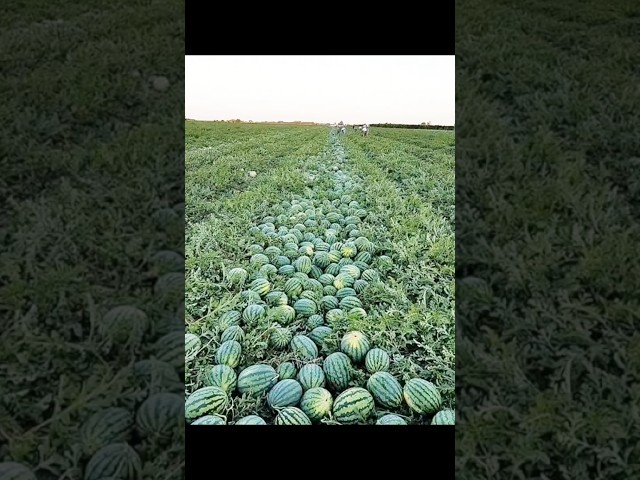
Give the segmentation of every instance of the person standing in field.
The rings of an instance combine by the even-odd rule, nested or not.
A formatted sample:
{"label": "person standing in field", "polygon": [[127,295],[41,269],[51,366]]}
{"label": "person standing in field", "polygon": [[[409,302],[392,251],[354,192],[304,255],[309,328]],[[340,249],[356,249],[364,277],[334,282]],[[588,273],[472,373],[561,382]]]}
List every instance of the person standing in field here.
{"label": "person standing in field", "polygon": [[363,136],[368,136],[368,134],[369,128],[367,124],[364,124],[362,127]]}

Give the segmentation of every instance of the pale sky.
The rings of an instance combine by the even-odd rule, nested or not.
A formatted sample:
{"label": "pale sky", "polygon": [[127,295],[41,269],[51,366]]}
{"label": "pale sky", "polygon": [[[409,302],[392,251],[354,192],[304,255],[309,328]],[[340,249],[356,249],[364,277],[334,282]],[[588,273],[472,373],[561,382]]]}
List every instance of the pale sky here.
{"label": "pale sky", "polygon": [[417,124],[424,122],[441,125],[455,125],[455,56],[185,56],[185,118],[201,120],[224,120],[235,119],[259,121],[310,121],[322,123],[394,123]]}

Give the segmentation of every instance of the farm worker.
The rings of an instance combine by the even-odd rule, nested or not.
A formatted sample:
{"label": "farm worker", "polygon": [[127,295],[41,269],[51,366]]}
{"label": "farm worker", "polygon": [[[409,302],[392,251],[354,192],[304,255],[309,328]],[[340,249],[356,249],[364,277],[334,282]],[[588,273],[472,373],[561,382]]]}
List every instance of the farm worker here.
{"label": "farm worker", "polygon": [[364,124],[362,128],[363,134],[363,136],[367,136],[368,134],[368,125],[366,124]]}

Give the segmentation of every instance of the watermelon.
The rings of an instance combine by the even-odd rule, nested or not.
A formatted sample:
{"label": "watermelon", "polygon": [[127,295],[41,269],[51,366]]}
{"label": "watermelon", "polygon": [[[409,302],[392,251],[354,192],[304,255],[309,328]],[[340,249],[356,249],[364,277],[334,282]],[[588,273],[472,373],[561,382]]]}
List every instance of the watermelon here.
{"label": "watermelon", "polygon": [[237,388],[240,394],[248,393],[251,395],[259,395],[266,391],[270,390],[278,381],[278,375],[274,368],[265,364],[256,364],[242,370],[238,376],[237,384]]}
{"label": "watermelon", "polygon": [[361,332],[357,331],[353,331],[346,334],[341,341],[340,348],[342,352],[346,354],[355,362],[363,361],[370,348],[368,338]]}
{"label": "watermelon", "polygon": [[222,334],[220,339],[222,343],[230,340],[234,340],[238,342],[242,342],[245,338],[245,334],[242,328],[238,325],[234,325],[227,328]]}
{"label": "watermelon", "polygon": [[361,302],[357,297],[353,296],[348,296],[343,298],[340,302],[340,308],[345,311],[349,311],[356,308],[362,308],[362,304]]}
{"label": "watermelon", "polygon": [[291,349],[294,354],[297,358],[301,360],[308,361],[312,360],[318,357],[318,350],[316,345],[309,337],[300,334],[293,337],[290,343]]}
{"label": "watermelon", "polygon": [[379,281],[379,278],[380,280],[379,274],[376,270],[372,269],[369,269],[362,272],[362,279],[367,280],[365,281],[372,282]]}
{"label": "watermelon", "polygon": [[313,264],[318,267],[323,269],[327,267],[329,265],[330,261],[328,257],[328,253],[325,251],[316,251],[313,257]]}
{"label": "watermelon", "polygon": [[433,418],[430,425],[455,425],[455,412],[450,409],[446,409],[438,412]]}
{"label": "watermelon", "polygon": [[403,396],[403,389],[399,382],[390,373],[381,371],[373,373],[367,382],[367,388],[374,398],[376,402],[383,407],[390,409],[398,408],[402,404]]}
{"label": "watermelon", "polygon": [[154,293],[160,297],[169,301],[177,301],[182,298],[184,298],[184,272],[170,272],[172,273],[167,273],[159,277],[154,287]]}
{"label": "watermelon", "polygon": [[334,296],[336,294],[337,290],[333,285],[327,285],[329,286],[325,286],[323,290],[324,295],[330,296]]}
{"label": "watermelon", "polygon": [[320,387],[316,387],[306,390],[300,402],[300,408],[312,422],[317,422],[330,415],[333,405],[333,398],[330,392],[324,388]]}
{"label": "watermelon", "polygon": [[332,285],[335,278],[333,275],[325,273],[321,275],[318,279],[319,283],[321,283],[323,286]]}
{"label": "watermelon", "polygon": [[367,313],[363,308],[357,308],[357,307],[348,311],[348,316],[353,319],[362,320],[366,318],[368,314]]}
{"label": "watermelon", "polygon": [[0,478],[4,480],[37,480],[37,478],[30,468],[23,464],[11,461],[7,461],[5,462],[0,462]]}
{"label": "watermelon", "polygon": [[279,409],[285,407],[289,407],[296,406],[299,402],[303,393],[303,389],[299,382],[293,379],[286,379],[278,382],[269,392],[267,396],[267,403],[274,409]]}
{"label": "watermelon", "polygon": [[272,308],[269,313],[269,317],[275,321],[282,324],[288,324],[294,321],[296,316],[296,312],[292,306],[288,305],[280,305],[280,306]]}
{"label": "watermelon", "polygon": [[275,419],[275,425],[312,425],[311,421],[303,411],[298,408],[294,407],[286,407],[281,409]]}
{"label": "watermelon", "polygon": [[292,276],[292,278],[295,278],[301,280],[303,287],[304,290],[304,285],[310,278],[308,275],[308,274],[301,272],[295,272]]}
{"label": "watermelon", "polygon": [[354,297],[356,296],[356,292],[353,288],[349,287],[346,287],[341,289],[336,292],[336,297],[340,300],[341,300],[346,297]]}
{"label": "watermelon", "polygon": [[388,371],[390,363],[390,358],[387,352],[379,348],[373,348],[367,352],[365,359],[365,366],[368,372],[373,373],[383,371]]}
{"label": "watermelon", "polygon": [[[312,256],[313,256],[314,250],[312,246],[310,245],[301,245],[298,250],[299,255],[304,255],[308,258]],[[301,257],[299,258],[303,258],[305,257]]]}
{"label": "watermelon", "polygon": [[347,264],[343,266],[342,266],[340,270],[340,273],[347,274],[354,278],[354,282],[359,278],[361,274],[360,269],[356,266],[352,264]]}
{"label": "watermelon", "polygon": [[260,417],[256,415],[250,415],[248,416],[243,417],[234,423],[236,424],[234,425],[266,425],[266,422]]}
{"label": "watermelon", "polygon": [[161,392],[151,395],[140,405],[136,414],[136,424],[138,432],[144,436],[158,435],[166,437],[184,426],[180,421],[184,407],[184,398],[179,394]]}
{"label": "watermelon", "polygon": [[296,271],[308,274],[310,273],[312,266],[312,262],[309,257],[305,255],[298,258],[293,262],[294,267]]}
{"label": "watermelon", "polygon": [[280,350],[284,349],[288,347],[293,337],[292,331],[285,327],[275,327],[272,331],[269,337],[269,343],[274,349]]}
{"label": "watermelon", "polygon": [[247,248],[250,254],[254,255],[260,253],[261,253],[265,250],[264,249],[261,245],[255,244],[253,244],[248,247]]}
{"label": "watermelon", "polygon": [[101,448],[95,453],[87,463],[84,473],[84,480],[99,480],[108,478],[127,479],[135,479],[141,477],[142,463],[138,453],[131,446],[126,443],[114,443]]}
{"label": "watermelon", "polygon": [[317,280],[323,273],[322,269],[321,269],[315,265],[313,265],[309,274],[310,279],[313,280]]}
{"label": "watermelon", "polygon": [[272,260],[276,259],[281,253],[281,249],[276,246],[269,246],[264,250],[264,254],[265,254]]}
{"label": "watermelon", "polygon": [[346,424],[365,423],[367,418],[372,415],[375,409],[374,397],[365,389],[358,387],[352,387],[342,392],[335,400],[333,406],[333,416],[338,422]]}
{"label": "watermelon", "polygon": [[335,278],[334,279],[331,285],[326,285],[329,286],[334,286],[335,289],[336,276],[339,274],[340,266],[336,263],[332,263],[325,268],[325,273],[331,275]]}
{"label": "watermelon", "polygon": [[275,266],[279,268],[278,272],[281,273],[280,269],[284,266],[291,266],[291,268],[292,272],[295,271],[295,267],[292,266],[291,265],[291,261],[288,257],[283,255],[279,255],[279,256],[275,258],[274,262]]}
{"label": "watermelon", "polygon": [[407,425],[406,421],[401,417],[395,414],[387,414],[377,419],[376,425]]}
{"label": "watermelon", "polygon": [[339,309],[332,309],[327,312],[325,316],[327,322],[331,323],[335,322],[339,320],[345,316],[345,312],[343,310]]}
{"label": "watermelon", "polygon": [[414,378],[406,381],[403,392],[404,398],[408,406],[415,412],[421,414],[431,414],[437,412],[441,405],[441,396],[438,390],[434,384],[423,379],[418,378]]}
{"label": "watermelon", "polygon": [[326,295],[321,298],[320,303],[321,308],[326,311],[334,309],[337,309],[339,306],[339,302],[338,298],[334,296]]}
{"label": "watermelon", "polygon": [[284,287],[284,291],[289,297],[293,297],[297,298],[303,290],[303,281],[296,277],[292,277],[285,283]]}
{"label": "watermelon", "polygon": [[272,291],[267,294],[265,298],[267,303],[272,306],[287,305],[288,301],[287,295],[283,292],[279,291]]}
{"label": "watermelon", "polygon": [[269,263],[269,258],[265,255],[261,253],[258,253],[251,256],[250,261],[251,264],[259,267],[265,264]]}
{"label": "watermelon", "polygon": [[308,335],[314,342],[318,347],[322,347],[324,342],[325,338],[332,333],[331,327],[325,326],[320,326],[313,329]]}
{"label": "watermelon", "polygon": [[197,419],[190,424],[193,425],[226,425],[226,418],[216,415],[207,415]]}
{"label": "watermelon", "polygon": [[261,296],[265,296],[271,289],[272,285],[266,278],[258,278],[252,282],[249,286],[251,290],[257,293]]}
{"label": "watermelon", "polygon": [[223,413],[226,409],[229,403],[229,398],[226,392],[221,388],[214,386],[207,386],[199,389],[192,393],[187,399],[185,403],[185,417],[188,419],[194,419],[209,413]]}
{"label": "watermelon", "polygon": [[256,292],[252,290],[245,290],[241,292],[240,296],[243,301],[248,305],[255,304],[262,304],[261,298],[259,294]]}
{"label": "watermelon", "polygon": [[333,388],[334,391],[341,391],[348,387],[348,385],[351,379],[351,362],[348,356],[341,352],[335,352],[326,357],[323,363],[323,369],[328,385]]}
{"label": "watermelon", "polygon": [[370,253],[365,251],[362,251],[358,253],[354,259],[356,261],[362,262],[364,263],[368,263],[370,262],[372,257]]}
{"label": "watermelon", "polygon": [[317,327],[322,326],[324,323],[324,319],[321,315],[315,314],[310,316],[309,317],[305,323],[307,327],[308,328],[312,330]]}
{"label": "watermelon", "polygon": [[297,377],[298,381],[302,387],[305,391],[311,388],[320,387],[325,387],[325,376],[323,370],[319,365],[313,364],[306,364],[300,368]]}
{"label": "watermelon", "polygon": [[347,266],[348,265],[353,265],[353,260],[345,257],[346,258],[342,258],[338,263],[339,268],[340,266],[340,272],[338,273],[348,273],[346,272],[342,272],[343,267]]}
{"label": "watermelon", "polygon": [[215,386],[220,388],[230,395],[235,390],[237,382],[237,376],[232,367],[222,364],[220,365],[216,365],[205,370],[204,379],[203,383],[207,386]]}
{"label": "watermelon", "polygon": [[252,323],[257,321],[261,318],[265,316],[266,312],[265,308],[261,305],[254,304],[247,306],[244,310],[242,315],[244,320],[249,323]]}
{"label": "watermelon", "polygon": [[343,257],[347,257],[350,258],[355,257],[357,253],[358,253],[357,248],[354,242],[347,242],[341,247],[340,251]]}
{"label": "watermelon", "polygon": [[284,362],[278,366],[277,371],[280,380],[289,379],[295,379],[297,372],[296,368],[294,364],[290,362]]}
{"label": "watermelon", "polygon": [[[354,261],[353,265],[358,268],[361,272],[366,270],[370,268],[368,264],[360,261]],[[358,278],[354,284],[354,289],[355,287],[355,283],[359,281],[364,282],[366,282],[366,280],[362,280],[362,278]]]}
{"label": "watermelon", "polygon": [[155,357],[159,360],[167,363],[177,370],[182,370],[184,367],[185,356],[184,349],[184,334],[180,331],[175,331],[167,334],[158,339],[154,346]]}
{"label": "watermelon", "polygon": [[80,430],[80,438],[87,454],[92,454],[100,448],[108,444],[126,441],[128,439],[132,429],[133,419],[131,412],[123,408],[114,407],[110,407],[98,411],[91,415],[83,425]]}
{"label": "watermelon", "polygon": [[362,294],[365,289],[368,285],[368,282],[365,280],[359,279],[354,282],[353,288],[356,292],[358,294]]}
{"label": "watermelon", "polygon": [[217,322],[217,327],[221,330],[225,330],[232,326],[237,326],[241,323],[242,313],[235,311],[227,311],[221,315]]}
{"label": "watermelon", "polygon": [[294,274],[295,270],[295,268],[291,265],[283,265],[279,267],[278,272],[280,275],[287,276]]}
{"label": "watermelon", "polygon": [[303,316],[308,316],[313,315],[317,313],[317,307],[316,303],[312,300],[305,298],[301,298],[294,303],[293,307],[297,314]]}
{"label": "watermelon", "polygon": [[104,315],[101,326],[113,341],[119,343],[126,343],[140,340],[150,324],[146,313],[137,307],[126,305],[121,305],[113,308]]}
{"label": "watermelon", "polygon": [[309,291],[314,293],[316,298],[320,299],[323,294],[323,291],[324,287],[318,280],[311,278],[304,283],[304,288]]}
{"label": "watermelon", "polygon": [[227,365],[232,368],[234,368],[238,366],[240,362],[242,353],[242,348],[239,342],[234,340],[230,340],[225,342],[220,345],[216,352],[215,358],[217,363]]}

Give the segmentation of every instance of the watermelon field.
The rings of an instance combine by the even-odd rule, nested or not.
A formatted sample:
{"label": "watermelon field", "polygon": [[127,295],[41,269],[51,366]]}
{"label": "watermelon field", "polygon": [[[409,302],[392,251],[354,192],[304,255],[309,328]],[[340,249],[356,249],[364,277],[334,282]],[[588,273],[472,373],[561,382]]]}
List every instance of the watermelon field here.
{"label": "watermelon field", "polygon": [[340,136],[328,127],[256,124],[235,124],[187,121],[185,137],[185,230],[186,287],[185,292],[185,417],[191,425],[220,424],[408,424],[443,425],[455,423],[454,232],[454,174],[455,140],[454,131],[375,129],[365,138],[352,131]]}

